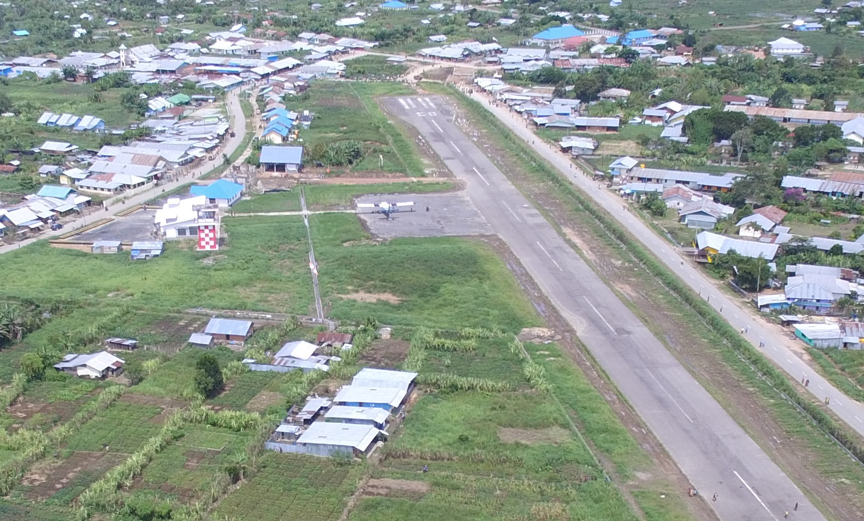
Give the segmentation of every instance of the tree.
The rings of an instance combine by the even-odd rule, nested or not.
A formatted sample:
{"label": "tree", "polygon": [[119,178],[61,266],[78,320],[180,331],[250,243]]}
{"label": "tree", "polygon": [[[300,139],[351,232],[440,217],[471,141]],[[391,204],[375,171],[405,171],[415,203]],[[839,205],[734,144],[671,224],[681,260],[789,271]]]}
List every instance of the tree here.
{"label": "tree", "polygon": [[26,376],[28,380],[40,380],[44,378],[45,374],[45,365],[41,357],[35,352],[28,352],[21,357],[20,362],[21,369]]}
{"label": "tree", "polygon": [[142,362],[135,360],[137,361],[130,361],[124,368],[124,372],[126,376],[129,380],[132,385],[136,385],[145,379],[146,374],[144,370]]}
{"label": "tree", "polygon": [[746,149],[751,147],[753,143],[753,131],[748,127],[740,129],[731,135],[731,139],[735,147],[737,155],[737,163],[740,164],[742,155],[745,150]]}
{"label": "tree", "polygon": [[221,370],[218,361],[215,356],[209,353],[205,353],[196,361],[196,372],[194,380],[195,389],[205,397],[211,397],[217,394],[222,389],[224,382]]}
{"label": "tree", "polygon": [[627,63],[631,64],[638,60],[640,56],[639,52],[629,47],[626,47],[621,49],[618,53],[618,57],[624,59]]}
{"label": "tree", "polygon": [[792,100],[791,96],[786,88],[780,85],[773,93],[770,97],[769,102],[772,107],[779,108],[792,108]]}
{"label": "tree", "polygon": [[0,113],[8,113],[14,111],[14,104],[5,92],[0,92]]}
{"label": "tree", "polygon": [[63,77],[66,81],[75,81],[77,77],[78,73],[76,68],[70,65],[66,65],[61,68],[61,73]]}
{"label": "tree", "polygon": [[682,44],[688,47],[695,47],[697,42],[695,35],[691,32],[688,32],[684,37],[682,41]]}

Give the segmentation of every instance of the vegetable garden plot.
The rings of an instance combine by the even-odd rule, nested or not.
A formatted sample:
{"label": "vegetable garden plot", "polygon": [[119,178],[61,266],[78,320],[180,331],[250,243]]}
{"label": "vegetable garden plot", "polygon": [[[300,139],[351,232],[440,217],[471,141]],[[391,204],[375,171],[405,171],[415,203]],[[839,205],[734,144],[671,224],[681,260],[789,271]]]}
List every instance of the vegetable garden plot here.
{"label": "vegetable garden plot", "polygon": [[327,521],[339,519],[349,498],[353,493],[362,470],[359,465],[342,465],[331,459],[285,454],[269,453],[262,457],[261,469],[247,482],[222,501],[216,511],[216,515],[239,519],[253,519],[257,521],[281,521],[285,519],[302,519],[306,521]]}
{"label": "vegetable garden plot", "polygon": [[104,451],[106,446],[109,452],[133,453],[148,439],[157,433],[162,426],[152,420],[161,412],[161,408],[119,401],[107,409],[99,413],[74,436],[70,439],[65,448],[69,450],[82,451]]}

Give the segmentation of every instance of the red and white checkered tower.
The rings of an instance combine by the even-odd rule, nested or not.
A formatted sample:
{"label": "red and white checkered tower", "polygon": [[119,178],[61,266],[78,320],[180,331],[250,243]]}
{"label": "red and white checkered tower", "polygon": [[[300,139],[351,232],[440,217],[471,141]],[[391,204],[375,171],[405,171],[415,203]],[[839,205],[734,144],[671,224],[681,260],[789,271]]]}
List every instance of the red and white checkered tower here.
{"label": "red and white checkered tower", "polygon": [[220,218],[218,208],[212,206],[198,207],[198,216],[197,220],[198,230],[198,238],[197,251],[215,251],[219,249],[219,243],[221,227]]}

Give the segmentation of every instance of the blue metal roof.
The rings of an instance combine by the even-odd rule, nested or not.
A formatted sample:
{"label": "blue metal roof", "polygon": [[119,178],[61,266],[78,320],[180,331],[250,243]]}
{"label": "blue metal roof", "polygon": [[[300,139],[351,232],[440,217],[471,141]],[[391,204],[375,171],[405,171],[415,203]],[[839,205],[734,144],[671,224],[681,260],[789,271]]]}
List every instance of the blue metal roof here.
{"label": "blue metal roof", "polygon": [[400,1],[396,0],[390,0],[379,5],[380,8],[387,9],[407,9],[408,5]]}
{"label": "blue metal roof", "polygon": [[[628,32],[624,37],[622,43],[626,45],[630,44],[633,40],[644,40],[651,39],[655,37],[654,33],[646,29],[636,30]],[[609,43],[608,40],[607,38],[607,43]]]}
{"label": "blue metal roof", "polygon": [[287,136],[290,132],[290,128],[282,124],[278,123],[274,123],[269,125],[268,125],[262,133],[262,136],[264,136],[271,132],[275,132],[283,137]]}
{"label": "blue metal roof", "polygon": [[242,191],[243,185],[222,179],[220,179],[215,182],[207,186],[193,185],[190,189],[190,194],[198,196],[202,195],[210,199],[220,199],[231,200]]}
{"label": "blue metal roof", "polygon": [[25,30],[13,30],[12,32],[14,36],[22,37],[27,36],[29,36],[29,31]]}
{"label": "blue metal roof", "polygon": [[580,36],[584,35],[584,32],[569,24],[566,24],[561,26],[549,28],[541,32],[534,35],[532,39],[549,40],[555,40],[564,39],[576,36]]}
{"label": "blue metal roof", "polygon": [[205,329],[205,333],[210,335],[217,334],[221,335],[242,336],[248,335],[252,325],[251,321],[236,320],[219,318],[212,318],[209,322]]}
{"label": "blue metal roof", "polygon": [[261,151],[260,162],[267,164],[301,164],[302,160],[303,147],[295,146],[263,146]]}
{"label": "blue metal roof", "polygon": [[37,194],[38,196],[55,198],[64,200],[68,197],[70,193],[74,193],[76,191],[72,188],[64,186],[50,185],[45,185],[40,188]]}

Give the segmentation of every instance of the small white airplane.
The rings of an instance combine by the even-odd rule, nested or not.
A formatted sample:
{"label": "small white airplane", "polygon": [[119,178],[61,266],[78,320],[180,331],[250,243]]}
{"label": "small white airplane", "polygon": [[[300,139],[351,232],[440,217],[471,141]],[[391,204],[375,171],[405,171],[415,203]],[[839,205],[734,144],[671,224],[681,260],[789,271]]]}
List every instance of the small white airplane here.
{"label": "small white airplane", "polygon": [[357,205],[358,209],[366,209],[370,208],[374,210],[368,213],[379,213],[384,215],[389,221],[392,213],[404,212],[408,211],[413,212],[414,202],[400,202],[396,203],[390,202],[382,202],[380,203],[358,203]]}

